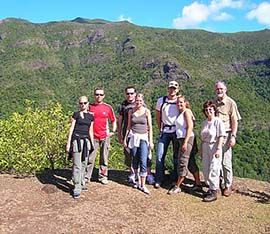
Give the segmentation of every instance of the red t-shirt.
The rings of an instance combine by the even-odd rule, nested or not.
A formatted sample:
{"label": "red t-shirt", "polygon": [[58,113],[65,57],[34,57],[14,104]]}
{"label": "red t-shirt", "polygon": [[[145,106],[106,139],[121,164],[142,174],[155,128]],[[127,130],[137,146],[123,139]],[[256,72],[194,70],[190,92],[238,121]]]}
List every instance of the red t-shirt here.
{"label": "red t-shirt", "polygon": [[94,115],[94,125],[93,123],[94,138],[99,140],[104,139],[108,136],[109,132],[109,125],[108,120],[110,120],[110,122],[114,122],[116,120],[114,112],[111,106],[110,105],[105,103],[97,104],[93,103],[95,104],[90,104],[89,109]]}

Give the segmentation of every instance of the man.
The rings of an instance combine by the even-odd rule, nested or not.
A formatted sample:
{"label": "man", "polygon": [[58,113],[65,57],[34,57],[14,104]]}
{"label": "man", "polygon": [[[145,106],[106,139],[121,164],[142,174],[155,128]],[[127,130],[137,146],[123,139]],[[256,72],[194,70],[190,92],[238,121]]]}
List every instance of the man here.
{"label": "man", "polygon": [[176,180],[177,176],[177,163],[176,140],[176,134],[175,121],[179,114],[178,106],[176,105],[177,101],[177,95],[179,91],[179,84],[175,81],[170,81],[168,87],[168,95],[165,97],[160,97],[157,102],[156,107],[156,118],[158,126],[160,130],[160,136],[158,140],[157,152],[156,159],[156,178],[155,188],[159,188],[164,180],[164,173],[165,167],[164,169],[165,158],[169,144],[172,142],[173,148],[173,161],[174,167],[172,175]]}
{"label": "man", "polygon": [[[100,146],[99,177],[99,181],[103,184],[108,184],[108,160],[109,152],[110,138],[116,131],[116,119],[112,107],[104,102],[103,101],[105,97],[104,89],[100,88],[96,88],[94,91],[94,98],[95,102],[89,106],[89,111],[94,114],[94,122],[93,126],[94,136],[94,150],[89,157],[87,169],[86,174],[86,179],[88,182],[91,178],[93,170],[95,164],[95,160],[98,148]],[[112,125],[112,132],[109,132],[109,128],[108,119]]]}
{"label": "man", "polygon": [[234,100],[227,96],[227,88],[224,82],[218,81],[215,85],[216,99],[215,97],[214,101],[217,107],[217,113],[218,117],[222,119],[225,125],[226,134],[225,143],[223,146],[222,169],[222,181],[221,186],[223,190],[223,195],[227,197],[231,195],[232,189],[231,190],[233,180],[232,161],[232,148],[236,142],[236,136],[238,128],[238,121],[242,119],[239,113],[237,106]]}
{"label": "man", "polygon": [[[135,106],[136,88],[133,86],[129,86],[125,88],[125,94],[126,98],[121,104],[118,109],[117,128],[118,126],[118,140],[120,144],[122,144],[126,134],[127,125],[128,121],[128,114],[129,110],[133,109]],[[130,151],[126,148],[124,148],[125,161],[125,165],[129,167],[130,169],[130,174],[128,180],[129,183],[133,183],[133,184],[137,183],[135,181],[136,177],[134,171],[134,170],[131,165],[132,159],[130,153]],[[148,160],[148,175],[146,179],[149,184],[153,184],[154,183],[154,179],[151,173],[151,169],[150,164],[151,166],[150,160]]]}

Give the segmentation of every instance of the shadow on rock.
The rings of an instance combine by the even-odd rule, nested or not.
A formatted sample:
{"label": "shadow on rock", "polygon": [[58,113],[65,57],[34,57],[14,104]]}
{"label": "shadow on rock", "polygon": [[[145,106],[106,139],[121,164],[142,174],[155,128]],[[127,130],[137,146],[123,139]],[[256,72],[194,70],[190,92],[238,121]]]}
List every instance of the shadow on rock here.
{"label": "shadow on rock", "polygon": [[46,185],[41,189],[46,193],[52,193],[57,192],[57,188],[67,193],[71,193],[73,186],[71,182],[72,174],[72,170],[68,169],[57,169],[55,170],[47,169],[42,172],[36,175],[36,176],[41,183]]}
{"label": "shadow on rock", "polygon": [[240,188],[236,190],[236,194],[237,192],[238,194],[246,196],[253,197],[257,199],[257,202],[265,204],[270,204],[270,194],[268,194],[264,192],[256,191],[246,188],[248,189],[244,189],[246,190]]}

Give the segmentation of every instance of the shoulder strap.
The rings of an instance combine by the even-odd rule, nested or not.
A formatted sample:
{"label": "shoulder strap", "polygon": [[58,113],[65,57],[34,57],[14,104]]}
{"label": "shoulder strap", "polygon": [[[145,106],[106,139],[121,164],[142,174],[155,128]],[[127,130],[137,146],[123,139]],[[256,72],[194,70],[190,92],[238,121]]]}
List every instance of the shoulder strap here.
{"label": "shoulder strap", "polygon": [[160,106],[160,122],[162,125],[162,111],[163,107],[166,102],[166,100],[167,96],[163,96],[161,108]]}

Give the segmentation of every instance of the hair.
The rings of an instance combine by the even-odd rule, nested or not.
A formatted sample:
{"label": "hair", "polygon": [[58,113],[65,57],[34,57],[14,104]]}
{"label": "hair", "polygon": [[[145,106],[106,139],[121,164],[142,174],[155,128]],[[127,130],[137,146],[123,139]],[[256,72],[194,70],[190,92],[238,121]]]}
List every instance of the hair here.
{"label": "hair", "polygon": [[102,90],[104,93],[105,95],[105,91],[104,88],[100,87],[98,87],[94,89],[94,94],[95,94],[97,90]]}
{"label": "hair", "polygon": [[205,110],[207,108],[212,107],[214,110],[216,116],[217,108],[213,101],[209,100],[207,101],[203,104],[203,109],[202,110],[205,116],[207,117]]}
{"label": "hair", "polygon": [[181,98],[183,98],[186,105],[186,108],[191,109],[191,107],[190,102],[186,99],[184,95],[179,95],[178,97],[177,95],[177,100]]}
{"label": "hair", "polygon": [[83,96],[79,97],[79,103],[81,99],[86,99],[88,103],[88,97],[86,96]]}
{"label": "hair", "polygon": [[128,89],[134,89],[135,93],[138,91],[136,90],[135,86],[131,85],[132,86],[127,86],[125,89],[125,93],[126,93]]}
{"label": "hair", "polygon": [[227,90],[227,86],[225,82],[223,81],[218,81],[215,83],[215,87],[219,84],[225,85],[224,86]]}
{"label": "hair", "polygon": [[144,95],[142,93],[138,93],[135,98],[136,99],[139,97],[143,99],[144,101]]}

